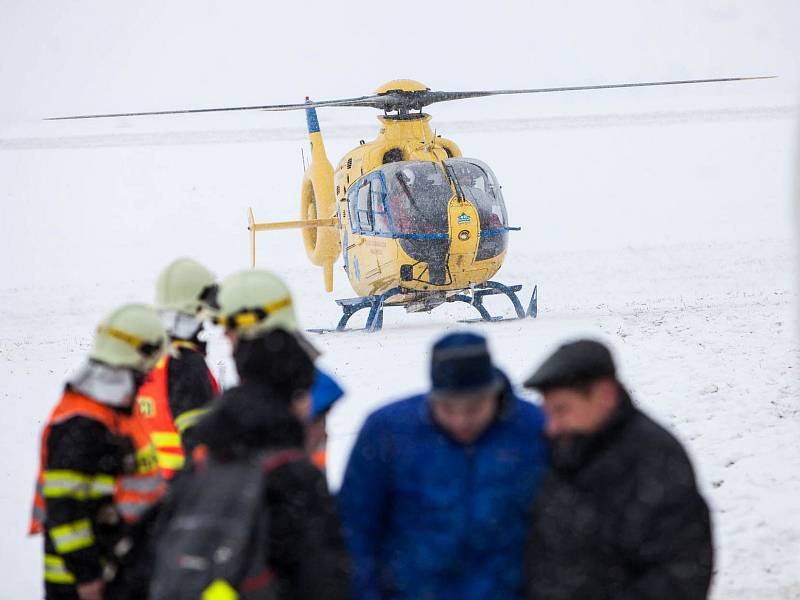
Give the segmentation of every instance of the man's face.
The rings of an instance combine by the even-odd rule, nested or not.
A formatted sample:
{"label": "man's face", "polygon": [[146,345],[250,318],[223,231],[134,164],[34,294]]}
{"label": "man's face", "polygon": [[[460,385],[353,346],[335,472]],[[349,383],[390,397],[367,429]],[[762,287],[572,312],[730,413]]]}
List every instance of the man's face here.
{"label": "man's face", "polygon": [[575,435],[584,435],[591,434],[599,430],[608,419],[617,405],[618,389],[617,384],[608,378],[591,383],[584,391],[571,388],[556,388],[543,392],[544,402],[543,407],[547,417],[546,432],[547,436],[552,439],[566,438]]}
{"label": "man's face", "polygon": [[498,409],[498,394],[494,392],[484,392],[473,394],[434,399],[430,402],[431,410],[435,422],[459,443],[467,445],[475,442],[494,420]]}

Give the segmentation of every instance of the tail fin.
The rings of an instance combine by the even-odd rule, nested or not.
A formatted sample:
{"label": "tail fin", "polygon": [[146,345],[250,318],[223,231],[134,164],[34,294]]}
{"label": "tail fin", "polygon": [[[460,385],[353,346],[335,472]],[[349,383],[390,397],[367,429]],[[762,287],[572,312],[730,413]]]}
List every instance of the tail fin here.
{"label": "tail fin", "polygon": [[[312,222],[317,221],[325,222],[336,218],[336,201],[334,191],[334,174],[333,167],[327,156],[315,107],[307,107],[306,117],[311,153],[310,163],[305,173],[301,193],[301,219]],[[338,232],[335,228],[322,226],[317,228],[304,228],[303,234],[306,251],[312,263],[323,268],[324,287],[328,292],[332,291],[333,281],[333,266],[340,253],[340,246]]]}
{"label": "tail fin", "polygon": [[255,238],[256,231],[264,231],[294,228],[301,229],[307,254],[312,263],[323,268],[323,277],[325,290],[330,293],[333,289],[333,267],[340,253],[339,226],[336,210],[336,201],[334,191],[334,175],[333,168],[326,154],[315,107],[307,107],[306,114],[311,152],[311,159],[303,178],[301,194],[300,220],[274,223],[256,223],[252,209],[248,212],[248,221],[251,267],[255,266],[256,253]]}
{"label": "tail fin", "polygon": [[[308,133],[311,150],[311,162],[308,168],[313,168],[315,162],[319,162],[330,167],[332,176],[332,166],[326,154],[325,148],[315,107],[305,108]],[[307,96],[305,101],[310,102]]]}

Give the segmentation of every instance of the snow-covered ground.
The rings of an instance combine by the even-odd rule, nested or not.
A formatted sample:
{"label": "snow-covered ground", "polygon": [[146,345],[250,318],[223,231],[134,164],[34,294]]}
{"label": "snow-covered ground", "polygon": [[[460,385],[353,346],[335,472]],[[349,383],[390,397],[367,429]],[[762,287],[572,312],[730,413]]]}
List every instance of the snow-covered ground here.
{"label": "snow-covered ground", "polygon": [[[639,403],[687,443],[704,494],[712,507],[718,553],[714,599],[800,598],[800,438],[797,277],[793,203],[794,110],[778,100],[755,107],[720,106],[691,111],[658,105],[630,118],[625,112],[466,123],[433,122],[441,134],[455,138],[466,155],[486,159],[503,183],[512,223],[524,229],[512,237],[508,258],[497,278],[508,283],[539,284],[539,319],[467,326],[455,321],[472,315],[468,307],[449,306],[421,316],[387,310],[384,332],[321,335],[313,339],[324,352],[323,363],[343,381],[349,393],[330,418],[330,481],[338,486],[351,443],[363,419],[375,407],[426,386],[428,347],[442,332],[466,326],[486,333],[499,363],[518,381],[562,340],[588,333],[613,345],[626,383]],[[127,125],[39,126],[0,135],[0,254],[4,257],[0,293],[0,391],[5,412],[0,484],[0,598],[33,598],[40,585],[40,541],[25,538],[40,429],[63,381],[88,350],[94,325],[104,312],[124,301],[151,300],[157,270],[179,254],[196,257],[222,276],[248,265],[245,208],[252,205],[259,221],[295,218],[299,191],[301,131],[302,115],[293,115],[278,128],[241,129],[233,118],[212,130],[173,131],[169,122],[151,120],[130,132]],[[279,271],[290,283],[306,327],[334,325],[338,309],[322,289],[322,275],[306,263],[299,233],[284,232],[259,236],[258,264]],[[326,141],[332,160],[371,131],[370,115],[353,128],[339,122]],[[225,343],[213,338],[211,361],[215,370],[226,368]],[[352,295],[343,273],[337,273],[335,298]],[[499,298],[494,308],[510,313]]]}

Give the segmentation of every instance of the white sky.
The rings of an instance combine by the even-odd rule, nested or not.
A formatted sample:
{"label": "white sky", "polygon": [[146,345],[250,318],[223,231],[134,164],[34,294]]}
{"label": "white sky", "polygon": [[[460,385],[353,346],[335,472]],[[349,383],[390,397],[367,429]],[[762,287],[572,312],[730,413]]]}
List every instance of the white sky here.
{"label": "white sky", "polygon": [[[481,89],[737,75],[778,74],[780,81],[737,84],[736,97],[763,95],[793,97],[800,63],[800,3],[792,0],[671,0],[636,0],[521,2],[348,2],[182,1],[0,0],[0,124],[19,123],[54,115],[301,101],[305,93],[319,99],[371,93],[380,83],[401,76],[422,80],[435,89]],[[525,99],[543,109],[566,103],[612,102],[627,96],[589,91],[587,98]],[[702,94],[731,93],[729,88],[715,86]],[[512,106],[497,99],[477,106]]]}

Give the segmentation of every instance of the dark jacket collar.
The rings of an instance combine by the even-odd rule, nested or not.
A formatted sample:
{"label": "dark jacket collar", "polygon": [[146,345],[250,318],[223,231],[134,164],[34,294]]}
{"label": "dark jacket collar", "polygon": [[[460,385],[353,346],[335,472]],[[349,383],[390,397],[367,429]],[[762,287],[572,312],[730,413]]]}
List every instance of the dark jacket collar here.
{"label": "dark jacket collar", "polygon": [[304,439],[303,425],[289,412],[289,402],[269,387],[261,383],[248,382],[229,390],[214,402],[214,407],[196,427],[196,435],[199,442],[207,445],[212,454],[224,456],[237,456],[264,449],[302,447]]}

